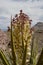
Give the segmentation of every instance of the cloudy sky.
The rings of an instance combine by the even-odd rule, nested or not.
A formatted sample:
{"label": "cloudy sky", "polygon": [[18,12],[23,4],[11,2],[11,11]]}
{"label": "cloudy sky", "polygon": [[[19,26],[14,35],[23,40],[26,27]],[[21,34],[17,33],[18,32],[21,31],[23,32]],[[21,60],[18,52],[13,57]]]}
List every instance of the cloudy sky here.
{"label": "cloudy sky", "polygon": [[34,25],[38,22],[43,22],[43,0],[0,0],[0,29],[6,29],[8,25],[9,26],[10,25],[10,21],[11,15],[13,16],[17,13],[19,13],[19,10],[22,9],[25,13],[29,15],[29,16],[33,21],[32,20],[32,25]]}

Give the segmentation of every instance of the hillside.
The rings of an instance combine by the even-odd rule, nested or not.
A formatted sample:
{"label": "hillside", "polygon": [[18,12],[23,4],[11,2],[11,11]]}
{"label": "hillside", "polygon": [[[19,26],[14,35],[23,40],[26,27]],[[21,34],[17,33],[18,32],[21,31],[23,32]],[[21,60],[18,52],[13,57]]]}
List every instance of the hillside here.
{"label": "hillside", "polygon": [[0,31],[0,48],[3,48],[1,49],[6,50],[9,43],[10,43],[10,39],[8,33],[9,32],[5,32],[1,30]]}

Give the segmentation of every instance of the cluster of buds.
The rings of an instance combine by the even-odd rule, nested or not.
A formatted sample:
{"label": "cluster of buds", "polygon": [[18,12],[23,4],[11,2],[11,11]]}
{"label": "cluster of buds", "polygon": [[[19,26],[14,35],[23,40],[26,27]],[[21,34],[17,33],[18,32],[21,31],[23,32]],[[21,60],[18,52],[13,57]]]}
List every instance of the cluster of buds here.
{"label": "cluster of buds", "polygon": [[34,32],[34,28],[31,28],[30,30],[30,34],[31,32],[33,34]]}
{"label": "cluster of buds", "polygon": [[25,13],[24,14],[22,10],[20,10],[20,13],[15,15],[15,16],[12,20],[13,25],[14,24],[18,22],[19,20],[21,24],[22,22],[24,25],[25,21],[29,21],[29,23],[30,25],[32,20],[29,20],[28,14],[27,16]]}
{"label": "cluster of buds", "polygon": [[29,20],[29,24],[31,24],[31,21],[33,20]]}

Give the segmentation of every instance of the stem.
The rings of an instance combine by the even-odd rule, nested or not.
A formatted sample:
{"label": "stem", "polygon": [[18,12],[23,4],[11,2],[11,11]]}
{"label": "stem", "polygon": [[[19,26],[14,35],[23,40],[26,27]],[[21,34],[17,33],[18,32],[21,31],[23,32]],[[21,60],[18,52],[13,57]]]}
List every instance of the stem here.
{"label": "stem", "polygon": [[13,44],[13,40],[12,31],[12,20],[11,22],[11,41],[12,53],[14,65],[18,65],[16,63],[16,57],[14,48]]}

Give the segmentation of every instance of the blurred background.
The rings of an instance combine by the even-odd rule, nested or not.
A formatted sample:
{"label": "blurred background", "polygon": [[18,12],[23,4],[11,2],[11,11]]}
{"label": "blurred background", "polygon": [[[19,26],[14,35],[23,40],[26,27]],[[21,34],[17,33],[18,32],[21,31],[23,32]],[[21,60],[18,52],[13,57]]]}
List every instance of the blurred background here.
{"label": "blurred background", "polygon": [[36,24],[38,22],[43,22],[43,0],[0,0],[0,29],[5,30],[8,28],[6,27],[10,25],[11,18],[11,14],[13,16],[17,13],[18,13],[21,8],[28,16],[29,14],[29,16],[32,20],[32,26]]}

